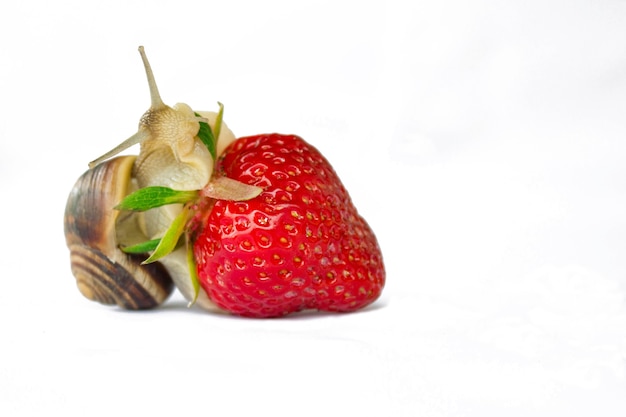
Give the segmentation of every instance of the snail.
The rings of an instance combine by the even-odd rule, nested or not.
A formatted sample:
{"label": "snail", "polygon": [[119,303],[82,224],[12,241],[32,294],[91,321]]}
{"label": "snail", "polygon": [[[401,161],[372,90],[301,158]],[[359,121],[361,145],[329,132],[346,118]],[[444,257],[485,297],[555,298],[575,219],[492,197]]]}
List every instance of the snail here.
{"label": "snail", "polygon": [[[151,106],[140,119],[137,133],[89,164],[89,169],[76,182],[67,201],[64,220],[66,242],[70,252],[71,270],[76,279],[78,288],[85,297],[104,304],[114,304],[127,309],[144,309],[158,306],[167,299],[176,286],[187,299],[206,309],[213,310],[217,309],[203,292],[195,293],[190,282],[187,253],[184,247],[177,248],[165,258],[155,263],[143,264],[144,258],[124,252],[120,247],[163,236],[168,227],[183,209],[183,204],[173,204],[141,212],[121,212],[115,208],[123,198],[139,188],[161,186],[179,190],[199,190],[207,186],[213,173],[214,159],[199,137],[200,123],[205,122],[215,130],[219,113],[201,111],[195,112],[187,104],[179,103],[170,108],[162,102],[144,47],[139,48],[150,90]],[[216,139],[218,156],[235,138],[231,130],[220,121]],[[140,145],[139,156],[115,156],[136,144]]]}

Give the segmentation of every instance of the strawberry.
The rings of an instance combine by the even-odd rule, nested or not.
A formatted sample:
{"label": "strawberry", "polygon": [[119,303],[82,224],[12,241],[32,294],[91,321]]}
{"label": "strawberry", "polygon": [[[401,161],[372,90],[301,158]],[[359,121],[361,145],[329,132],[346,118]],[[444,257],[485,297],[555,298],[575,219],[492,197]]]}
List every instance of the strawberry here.
{"label": "strawberry", "polygon": [[237,315],[256,317],[276,317],[306,309],[346,312],[363,308],[378,298],[386,281],[381,251],[370,227],[358,213],[341,181],[329,163],[319,151],[299,137],[292,135],[266,134],[240,138],[227,147],[217,163],[215,176],[228,178],[262,188],[260,195],[245,201],[230,201],[205,198],[198,204],[201,208],[190,223],[190,239],[193,245],[199,283],[211,300],[220,307]]}

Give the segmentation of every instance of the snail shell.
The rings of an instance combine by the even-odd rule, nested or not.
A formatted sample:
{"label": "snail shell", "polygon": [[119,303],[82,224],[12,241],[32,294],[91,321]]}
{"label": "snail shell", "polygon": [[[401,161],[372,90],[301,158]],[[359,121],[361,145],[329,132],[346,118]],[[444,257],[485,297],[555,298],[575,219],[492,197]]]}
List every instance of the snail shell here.
{"label": "snail shell", "polygon": [[[79,179],[70,195],[65,211],[65,229],[67,245],[70,249],[71,265],[80,290],[87,298],[107,304],[117,304],[130,310],[154,307],[164,301],[173,289],[172,281],[186,299],[205,309],[220,311],[202,290],[197,295],[190,276],[186,248],[181,246],[155,264],[140,265],[145,258],[126,254],[119,249],[119,244],[129,245],[162,237],[183,208],[182,204],[172,204],[138,213],[119,212],[113,208],[128,194],[138,188],[162,186],[178,190],[199,190],[206,186],[212,176],[214,165],[213,157],[198,135],[201,120],[215,129],[217,113],[196,111],[182,102],[170,107],[163,103],[144,49],[140,45],[139,50],[145,69],[150,92],[151,106],[140,119],[137,132],[89,164],[90,169]],[[236,138],[224,122],[221,128],[217,143],[217,156]],[[140,143],[140,155],[110,159],[121,152]]]}
{"label": "snail shell", "polygon": [[[130,230],[138,231],[137,227],[127,227],[135,221],[125,213],[121,214],[113,208],[127,195],[132,191],[131,175],[136,156],[120,156],[106,161],[87,171],[79,178],[71,192],[67,202],[64,221],[66,242],[70,251],[71,269],[81,293],[87,298],[104,304],[117,305],[126,309],[145,309],[152,308],[160,304],[172,293],[174,286],[170,276],[163,266],[158,263],[140,265],[144,257],[126,254],[119,249],[120,238],[129,240]],[[116,224],[124,221],[126,236],[118,236]]]}

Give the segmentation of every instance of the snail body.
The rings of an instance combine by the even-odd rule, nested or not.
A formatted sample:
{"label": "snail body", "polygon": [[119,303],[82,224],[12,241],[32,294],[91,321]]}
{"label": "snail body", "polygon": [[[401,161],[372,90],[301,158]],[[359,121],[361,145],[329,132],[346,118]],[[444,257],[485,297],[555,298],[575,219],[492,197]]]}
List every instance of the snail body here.
{"label": "snail body", "polygon": [[[123,198],[138,188],[161,186],[179,190],[200,190],[211,180],[215,161],[207,148],[198,137],[201,122],[208,123],[213,129],[217,113],[207,112],[195,112],[183,102],[171,107],[164,104],[159,94],[150,65],[143,49],[139,47],[150,89],[151,105],[141,118],[137,132],[119,145],[90,163],[89,168],[77,181],[68,198],[64,219],[66,243],[70,251],[71,268],[80,291],[87,298],[106,304],[116,304],[125,309],[143,309],[158,306],[172,293],[175,284],[188,300],[193,300],[202,307],[212,310],[217,309],[204,293],[195,294],[190,286],[186,251],[184,247],[178,248],[159,262],[143,265],[143,258],[123,252],[119,246],[162,237],[168,227],[183,209],[183,204],[173,204],[137,213],[121,213],[115,208]],[[219,152],[236,138],[223,123],[217,140]],[[115,157],[118,153],[140,143],[140,155]]]}

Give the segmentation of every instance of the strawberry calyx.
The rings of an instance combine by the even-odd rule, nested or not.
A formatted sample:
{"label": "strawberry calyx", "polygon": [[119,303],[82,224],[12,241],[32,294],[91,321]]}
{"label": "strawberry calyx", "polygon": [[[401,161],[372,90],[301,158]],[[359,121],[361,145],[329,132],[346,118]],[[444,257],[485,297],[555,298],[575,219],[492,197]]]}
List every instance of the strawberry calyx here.
{"label": "strawberry calyx", "polygon": [[199,190],[186,191],[174,190],[170,188],[157,186],[141,188],[124,198],[115,208],[116,210],[135,211],[139,212],[172,204],[183,204],[183,210],[172,222],[162,238],[154,239],[130,246],[121,246],[122,250],[127,253],[137,254],[155,251],[143,264],[156,261],[170,253],[177,245],[179,239],[185,230],[188,222],[191,218],[194,210],[200,199],[206,199],[236,201],[245,201],[256,197],[264,190],[260,187],[249,185],[227,177],[213,177],[203,189]]}

